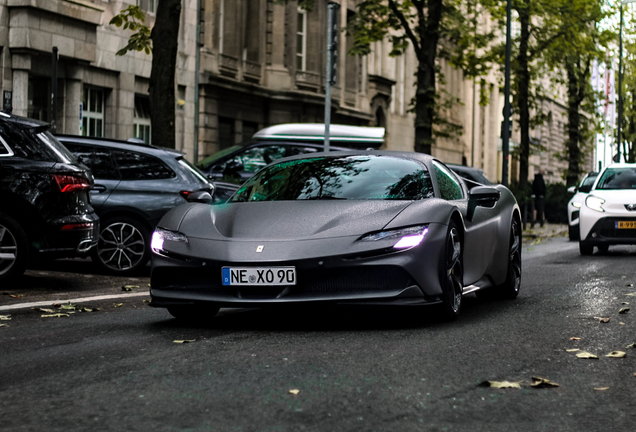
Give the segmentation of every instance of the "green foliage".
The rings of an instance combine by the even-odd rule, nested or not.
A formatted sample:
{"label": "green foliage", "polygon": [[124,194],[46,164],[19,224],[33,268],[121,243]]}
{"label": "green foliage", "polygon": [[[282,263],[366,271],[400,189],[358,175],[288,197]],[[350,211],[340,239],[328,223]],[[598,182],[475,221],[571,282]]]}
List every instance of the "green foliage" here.
{"label": "green foliage", "polygon": [[131,51],[143,51],[147,54],[150,54],[152,50],[151,29],[145,23],[145,15],[140,6],[129,5],[126,9],[121,10],[120,13],[114,16],[108,24],[135,32],[129,37],[128,44],[117,52],[116,55],[122,56]]}
{"label": "green foliage", "polygon": [[623,62],[623,104],[624,110],[623,125],[623,142],[626,143],[626,153],[628,162],[636,163],[636,14],[634,5],[628,5],[632,7],[624,6],[625,12],[625,20],[623,30],[624,41]]}

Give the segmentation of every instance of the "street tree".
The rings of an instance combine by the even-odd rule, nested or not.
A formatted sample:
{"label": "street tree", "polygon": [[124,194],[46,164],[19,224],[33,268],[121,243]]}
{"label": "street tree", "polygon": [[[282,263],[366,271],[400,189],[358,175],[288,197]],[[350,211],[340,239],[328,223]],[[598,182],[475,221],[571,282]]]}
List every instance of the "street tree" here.
{"label": "street tree", "polygon": [[636,163],[636,15],[628,14],[624,28],[625,34],[625,47],[623,55],[623,87],[622,91],[623,99],[623,151],[626,161],[632,163]]}
{"label": "street tree", "polygon": [[[349,53],[355,55],[365,55],[371,53],[371,43],[388,39],[392,44],[391,56],[401,56],[408,47],[412,46],[417,60],[416,79],[416,94],[412,102],[412,110],[415,114],[415,151],[430,154],[436,138],[457,136],[461,131],[461,126],[450,123],[443,113],[454,103],[458,103],[443,89],[444,79],[440,72],[440,60],[445,59],[455,66],[463,68],[468,77],[476,76],[485,71],[485,65],[477,60],[475,52],[484,47],[492,40],[492,33],[485,35],[478,35],[471,31],[473,24],[467,16],[467,11],[476,4],[476,0],[364,0],[357,5],[357,13],[348,26],[347,31],[354,37],[354,43]],[[473,47],[466,51],[465,47]]]}
{"label": "street tree", "polygon": [[171,148],[176,148],[175,109],[175,82],[176,60],[181,9],[181,0],[159,0],[155,23],[151,31],[145,21],[145,15],[139,6],[129,6],[110,20],[110,24],[135,32],[129,38],[128,44],[117,52],[117,55],[124,55],[130,51],[142,51],[149,55],[152,51],[152,65],[149,88],[151,119],[151,140],[154,145]]}

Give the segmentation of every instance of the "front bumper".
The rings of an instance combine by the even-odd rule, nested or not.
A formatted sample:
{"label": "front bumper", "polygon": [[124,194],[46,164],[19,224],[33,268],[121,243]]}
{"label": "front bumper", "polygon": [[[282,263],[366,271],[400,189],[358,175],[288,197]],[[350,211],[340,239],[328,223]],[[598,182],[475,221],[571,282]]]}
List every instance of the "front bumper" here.
{"label": "front bumper", "polygon": [[598,220],[595,223],[589,231],[584,241],[586,243],[592,245],[616,245],[620,244],[631,245],[636,244],[636,229],[621,229],[617,228],[617,223],[621,221],[636,221],[636,216],[634,217],[605,217]]}
{"label": "front bumper", "polygon": [[[297,259],[272,259],[259,261],[207,259],[185,254],[168,256],[153,254],[151,280],[151,306],[164,307],[211,302],[220,307],[258,307],[272,305],[308,303],[353,303],[385,305],[389,304],[408,305],[435,304],[440,302],[441,288],[439,281],[439,270],[447,227],[442,224],[431,226],[422,244],[411,249],[399,251],[387,250],[375,250],[337,255],[308,257]],[[297,275],[297,285],[279,286],[222,286],[222,270],[223,266],[295,266]],[[284,245],[277,245],[265,243],[265,250],[285,249]],[[206,249],[229,247],[218,243],[208,242]],[[332,250],[344,250],[344,244],[334,245]],[[305,251],[312,249],[312,245],[307,244],[302,246]],[[315,242],[329,242],[334,240],[325,239]],[[345,241],[356,242],[355,237]],[[295,243],[288,248],[299,247]]]}

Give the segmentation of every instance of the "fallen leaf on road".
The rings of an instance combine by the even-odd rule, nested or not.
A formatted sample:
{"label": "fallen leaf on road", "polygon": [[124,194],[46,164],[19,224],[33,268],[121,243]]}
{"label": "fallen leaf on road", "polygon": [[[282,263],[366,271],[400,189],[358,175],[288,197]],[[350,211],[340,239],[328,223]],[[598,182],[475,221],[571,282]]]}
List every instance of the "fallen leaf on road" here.
{"label": "fallen leaf on road", "polygon": [[560,385],[549,380],[545,378],[539,377],[532,377],[533,382],[530,386],[538,388],[545,387],[557,387]]}
{"label": "fallen leaf on road", "polygon": [[636,293],[627,293],[629,294],[624,294],[627,296],[636,296]]}
{"label": "fallen leaf on road", "polygon": [[0,327],[9,327],[9,325],[7,324],[2,323],[1,322]]}
{"label": "fallen leaf on road", "polygon": [[136,285],[124,285],[123,287],[122,285],[122,290],[125,291],[133,291],[131,290],[135,289],[140,287]]}
{"label": "fallen leaf on road", "polygon": [[79,312],[94,312],[102,310],[99,308],[93,308],[81,307],[79,310]]}
{"label": "fallen leaf on road", "polygon": [[588,352],[582,352],[578,354],[577,353],[577,358],[586,359],[599,359],[599,357],[595,355]]}
{"label": "fallen leaf on road", "polygon": [[123,305],[123,303],[116,303],[112,305],[114,306],[112,307],[119,308],[117,307],[122,307]]}
{"label": "fallen leaf on road", "polygon": [[630,308],[628,307],[624,307],[619,310],[619,314],[625,314],[629,312]]}
{"label": "fallen leaf on road", "polygon": [[51,318],[55,317],[58,318],[64,317],[68,317],[71,315],[64,313],[55,313],[53,314],[45,314],[40,316],[43,318]]}
{"label": "fallen leaf on road", "polygon": [[626,284],[627,287],[631,287],[635,286],[631,283]]}
{"label": "fallen leaf on road", "polygon": [[25,294],[10,294],[9,296],[13,298],[20,298],[25,297]]}
{"label": "fallen leaf on road", "polygon": [[37,311],[47,313],[55,313],[57,312],[53,309],[43,308],[32,308],[35,309]]}
{"label": "fallen leaf on road", "polygon": [[570,340],[572,340],[577,341],[582,339],[579,337],[571,337]]}
{"label": "fallen leaf on road", "polygon": [[566,352],[575,352],[580,351],[579,349],[567,349]]}
{"label": "fallen leaf on road", "polygon": [[483,382],[478,385],[485,387],[500,388],[521,388],[520,383],[520,382],[498,381],[483,381]]}
{"label": "fallen leaf on road", "polygon": [[11,316],[9,315],[0,315],[0,321],[6,321],[11,320]]}
{"label": "fallen leaf on road", "polygon": [[152,300],[146,299],[145,299],[144,298],[143,303],[148,303]]}
{"label": "fallen leaf on road", "polygon": [[609,389],[611,387],[602,387],[598,388],[594,388],[595,391],[605,391]]}
{"label": "fallen leaf on road", "polygon": [[606,355],[606,357],[619,358],[624,358],[626,355],[626,353],[622,351],[613,351]]}
{"label": "fallen leaf on road", "polygon": [[610,322],[610,318],[596,317],[594,317],[594,319],[598,319],[600,323],[606,323]]}
{"label": "fallen leaf on road", "polygon": [[182,344],[195,342],[195,340],[174,340],[173,342],[178,344]]}
{"label": "fallen leaf on road", "polygon": [[291,394],[295,395],[299,394],[300,390],[296,389],[290,389],[288,392]]}
{"label": "fallen leaf on road", "polygon": [[620,304],[625,305],[629,305],[629,303],[627,302],[623,302]]}
{"label": "fallen leaf on road", "polygon": [[69,303],[61,305],[61,309],[66,310],[75,310],[77,309],[77,305],[71,304],[69,301]]}
{"label": "fallen leaf on road", "polygon": [[620,325],[627,325],[623,322],[619,322]]}
{"label": "fallen leaf on road", "polygon": [[628,346],[625,347],[628,348],[636,348],[636,343],[631,343],[633,344],[629,344]]}

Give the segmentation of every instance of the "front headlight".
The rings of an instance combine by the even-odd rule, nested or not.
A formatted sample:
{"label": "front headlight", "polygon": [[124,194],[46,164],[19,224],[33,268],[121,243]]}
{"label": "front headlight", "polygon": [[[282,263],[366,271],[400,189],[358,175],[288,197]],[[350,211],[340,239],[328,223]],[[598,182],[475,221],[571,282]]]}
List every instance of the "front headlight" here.
{"label": "front headlight", "polygon": [[599,212],[603,212],[605,211],[603,207],[602,206],[605,202],[605,200],[599,197],[593,196],[594,195],[589,195],[586,199],[586,206],[591,209]]}
{"label": "front headlight", "polygon": [[410,248],[419,245],[428,231],[428,225],[422,225],[420,226],[415,226],[411,227],[379,232],[366,235],[359,240],[364,241],[375,241],[397,239],[397,241],[393,246],[393,248],[398,249]]}
{"label": "front headlight", "polygon": [[583,203],[577,202],[573,202],[575,201],[571,202],[571,205],[576,208],[581,208],[582,204]]}
{"label": "front headlight", "polygon": [[169,241],[181,242],[188,243],[188,239],[184,234],[159,228],[156,228],[152,235],[151,244],[151,250],[157,254],[161,254],[164,250],[164,243],[166,240]]}

